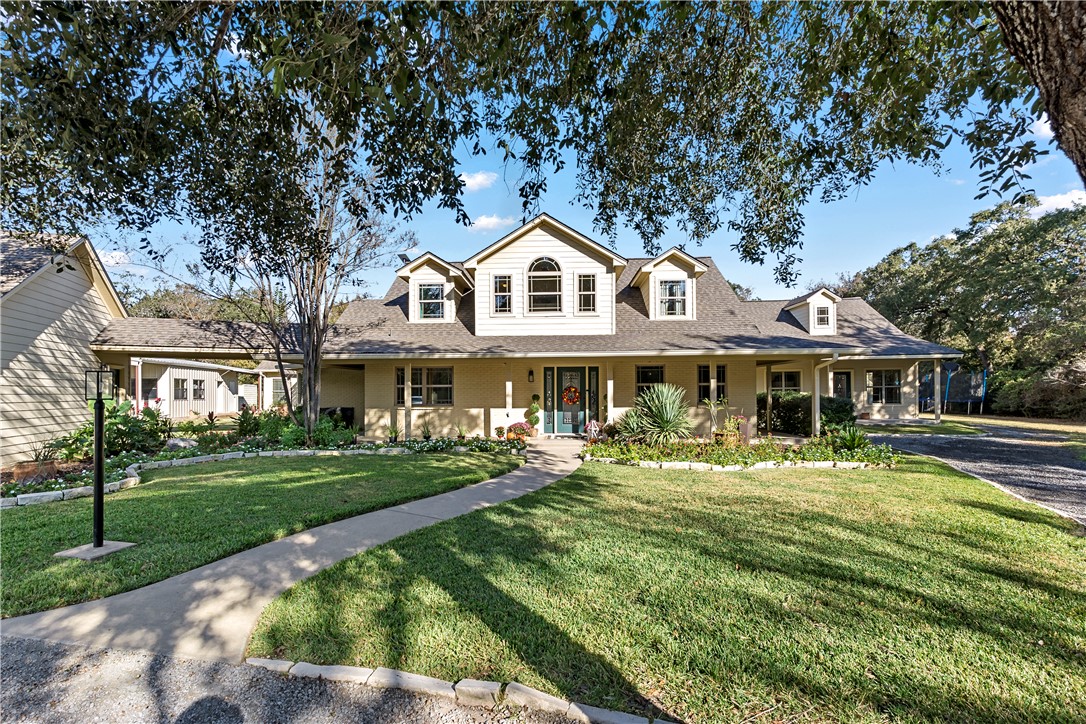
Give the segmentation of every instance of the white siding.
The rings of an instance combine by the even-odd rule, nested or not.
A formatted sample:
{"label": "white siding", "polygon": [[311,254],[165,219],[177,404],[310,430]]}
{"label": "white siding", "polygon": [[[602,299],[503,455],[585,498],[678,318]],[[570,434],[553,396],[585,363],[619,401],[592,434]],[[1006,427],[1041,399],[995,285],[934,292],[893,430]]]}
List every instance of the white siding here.
{"label": "white siding", "polygon": [[[205,416],[213,410],[217,415],[238,412],[238,386],[236,373],[177,366],[171,366],[160,376],[158,392],[163,401],[162,407],[172,419],[182,419],[198,416]],[[185,379],[185,399],[174,399],[175,379]],[[204,398],[200,400],[194,398],[195,381],[202,381],[204,388]],[[144,375],[151,365],[144,365]]]}
{"label": "white siding", "polygon": [[[476,336],[510,335],[547,335],[559,332],[564,335],[614,334],[615,294],[615,278],[613,263],[603,255],[593,252],[557,231],[537,228],[483,260],[475,271]],[[541,257],[550,257],[561,267],[562,287],[562,312],[527,313],[527,271],[532,262]],[[594,274],[596,278],[596,313],[577,313],[577,274]],[[512,284],[512,313],[494,314],[493,309],[493,275],[510,275]]]}
{"label": "white siding", "polygon": [[[647,280],[642,287],[642,293],[651,319],[664,321],[671,320],[682,321],[696,319],[696,275],[692,267],[673,263],[672,257],[658,262],[652,269]],[[660,314],[660,281],[686,280],[686,315],[664,316]]]}
{"label": "white siding", "polygon": [[[411,273],[409,281],[410,290],[409,295],[409,318],[411,322],[427,324],[453,322],[456,318],[456,305],[458,297],[452,277],[447,270],[443,269],[437,263],[427,262]],[[419,284],[443,284],[443,295],[445,302],[444,319],[423,319],[420,315],[420,303],[418,289]]]}
{"label": "white siding", "polygon": [[84,371],[99,366],[100,362],[89,347],[90,342],[112,317],[79,262],[73,260],[74,269],[57,273],[50,270],[30,280],[0,302],[0,455],[4,464],[28,457],[34,445],[72,431],[90,416],[84,396]]}

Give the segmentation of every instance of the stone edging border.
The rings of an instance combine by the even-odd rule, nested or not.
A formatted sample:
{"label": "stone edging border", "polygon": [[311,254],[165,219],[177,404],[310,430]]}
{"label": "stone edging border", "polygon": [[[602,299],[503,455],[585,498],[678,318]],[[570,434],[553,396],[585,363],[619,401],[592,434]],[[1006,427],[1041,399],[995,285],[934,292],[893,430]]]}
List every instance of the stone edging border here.
{"label": "stone edging border", "polygon": [[[374,688],[395,689],[447,699],[461,706],[482,707],[491,710],[502,703],[559,715],[588,724],[651,724],[647,717],[571,702],[514,682],[508,683],[470,679],[461,680],[455,683],[417,674],[381,667],[374,669],[341,665],[319,666],[310,663],[248,657],[246,664],[297,678],[308,678],[365,685]],[[655,719],[662,724],[671,724],[665,720]]]}
{"label": "stone edging border", "polygon": [[672,469],[723,472],[732,472],[757,469],[782,468],[825,468],[862,469],[872,465],[866,462],[833,461],[787,461],[783,462],[771,461],[758,462],[748,466],[738,465],[729,465],[725,466],[696,462],[672,461],[634,461],[624,462],[613,458],[595,457],[587,454],[583,456],[585,462],[595,462],[658,469]]}
{"label": "stone edging border", "polygon": [[[407,448],[388,447],[384,448],[360,448],[340,450],[281,450],[250,452],[232,452],[131,464],[125,468],[126,478],[105,484],[105,493],[108,494],[140,485],[141,480],[139,475],[140,471],[243,458],[266,457],[310,457],[360,455],[426,454],[433,451],[414,452]],[[55,502],[93,496],[93,486],[84,486],[61,490],[22,494],[14,497],[0,498],[0,509]],[[471,452],[467,446],[454,446],[450,452],[459,453]],[[509,454],[527,456],[527,447],[517,450],[511,450]]]}

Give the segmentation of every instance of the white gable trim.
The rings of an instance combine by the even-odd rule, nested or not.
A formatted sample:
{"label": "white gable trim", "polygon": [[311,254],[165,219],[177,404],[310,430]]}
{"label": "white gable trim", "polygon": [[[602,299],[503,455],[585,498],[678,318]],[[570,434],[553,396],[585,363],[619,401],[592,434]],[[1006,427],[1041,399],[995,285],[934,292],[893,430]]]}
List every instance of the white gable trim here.
{"label": "white gable trim", "polygon": [[595,252],[609,258],[614,266],[617,275],[628,264],[627,260],[607,247],[583,235],[545,213],[543,213],[474,255],[464,262],[464,266],[469,269],[475,268],[488,257],[499,251],[528,233],[542,226],[553,228],[568,236],[573,240]]}
{"label": "white gable trim", "polygon": [[420,267],[428,262],[432,262],[446,269],[451,277],[462,279],[469,289],[473,288],[473,281],[470,276],[454,265],[444,260],[432,252],[427,252],[409,262],[396,271],[397,277],[402,279],[409,280],[412,273]]}
{"label": "white gable trim", "polygon": [[80,266],[114,318],[125,318],[129,316],[96,251],[87,238],[82,236],[66,252],[53,255],[50,260],[3,295],[5,300],[29,286],[30,282],[49,271],[56,270],[58,257],[65,257],[80,262]]}

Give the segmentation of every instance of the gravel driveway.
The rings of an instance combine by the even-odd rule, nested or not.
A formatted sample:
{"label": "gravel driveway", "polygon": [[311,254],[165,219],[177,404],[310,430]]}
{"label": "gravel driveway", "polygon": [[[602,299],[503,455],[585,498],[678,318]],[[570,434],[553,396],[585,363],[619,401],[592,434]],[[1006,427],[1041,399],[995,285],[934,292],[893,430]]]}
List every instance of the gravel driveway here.
{"label": "gravel driveway", "polygon": [[1086,461],[1079,459],[1065,443],[1067,439],[1065,435],[999,427],[976,425],[992,435],[987,437],[926,435],[871,436],[873,441],[890,443],[894,448],[936,457],[962,471],[999,485],[1029,500],[1059,511],[1086,525]]}
{"label": "gravel driveway", "polygon": [[263,669],[241,665],[174,658],[138,652],[99,649],[5,636],[0,643],[0,709],[3,721],[107,723],[149,722],[202,723],[351,722],[436,722],[442,724],[480,724],[494,722],[524,722],[528,724],[556,724],[567,720],[537,713],[526,715],[503,710],[459,707],[443,699],[341,683],[289,678]]}

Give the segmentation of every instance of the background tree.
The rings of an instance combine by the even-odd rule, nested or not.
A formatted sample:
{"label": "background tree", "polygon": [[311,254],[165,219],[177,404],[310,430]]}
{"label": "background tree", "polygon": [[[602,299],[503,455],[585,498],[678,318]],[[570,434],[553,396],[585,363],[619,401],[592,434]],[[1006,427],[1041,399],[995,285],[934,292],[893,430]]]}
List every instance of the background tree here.
{"label": "background tree", "polygon": [[[612,236],[621,223],[634,228],[651,254],[669,232],[699,243],[721,230],[732,231],[742,259],[759,264],[774,256],[778,280],[791,283],[807,202],[839,198],[889,160],[939,166],[941,153],[955,138],[968,146],[981,173],[982,193],[1021,190],[1023,168],[1043,153],[1026,134],[1045,108],[1064,148],[1079,147],[1081,66],[1061,75],[1048,72],[1081,57],[1084,4],[1043,4],[904,3],[269,3],[247,0],[229,3],[5,3],[2,145],[7,168],[1,185],[5,225],[73,232],[107,216],[140,229],[165,216],[199,218],[185,184],[192,173],[230,173],[230,167],[205,170],[207,144],[232,143],[237,157],[274,153],[314,111],[342,133],[356,128],[355,151],[374,174],[370,199],[376,211],[410,215],[432,198],[466,224],[458,172],[464,156],[486,153],[485,138],[522,172],[517,182],[526,213],[536,208],[551,174],[574,162],[581,203],[594,209],[597,229]],[[276,99],[260,130],[230,123],[239,92],[266,89]],[[1086,172],[1080,153],[1068,151],[1081,173]],[[1008,47],[1025,59],[1026,68],[1012,61]],[[1044,90],[1038,97],[1030,72]]]}

